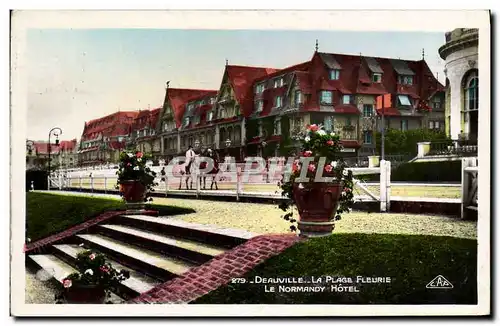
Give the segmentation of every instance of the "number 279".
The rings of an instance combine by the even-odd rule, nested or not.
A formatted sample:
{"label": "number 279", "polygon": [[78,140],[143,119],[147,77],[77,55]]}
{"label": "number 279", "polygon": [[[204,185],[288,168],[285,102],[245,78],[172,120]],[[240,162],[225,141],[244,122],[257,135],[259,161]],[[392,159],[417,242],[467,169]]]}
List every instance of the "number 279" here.
{"label": "number 279", "polygon": [[247,281],[243,278],[232,278],[231,284],[232,283],[244,283]]}

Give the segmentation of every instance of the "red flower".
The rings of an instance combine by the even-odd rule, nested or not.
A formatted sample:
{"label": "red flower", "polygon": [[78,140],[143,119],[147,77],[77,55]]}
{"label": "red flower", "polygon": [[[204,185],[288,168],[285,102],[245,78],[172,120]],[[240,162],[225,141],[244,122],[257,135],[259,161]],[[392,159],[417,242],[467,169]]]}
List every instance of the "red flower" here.
{"label": "red flower", "polygon": [[316,170],[316,166],[312,163],[310,163],[308,167],[308,169],[310,172],[314,172]]}
{"label": "red flower", "polygon": [[96,256],[96,255],[92,253],[92,254],[89,255],[90,260],[94,260]]}
{"label": "red flower", "polygon": [[127,166],[131,166],[131,163],[127,163]]}
{"label": "red flower", "polygon": [[333,169],[334,168],[330,165],[326,165],[325,167],[325,171],[327,172],[331,172]]}
{"label": "red flower", "polygon": [[63,286],[64,288],[68,288],[72,286],[72,281],[70,279],[67,279],[63,280]]}
{"label": "red flower", "polygon": [[313,124],[309,126],[309,130],[315,132],[320,128],[315,124]]}
{"label": "red flower", "polygon": [[307,152],[306,150],[303,154],[304,157],[308,157],[312,156],[313,152],[309,150]]}
{"label": "red flower", "polygon": [[100,269],[101,271],[105,273],[109,273],[109,268],[105,266],[101,266]]}
{"label": "red flower", "polygon": [[295,163],[292,165],[292,172],[296,172],[300,170],[300,165]]}
{"label": "red flower", "polygon": [[333,140],[328,140],[326,144],[330,146],[334,145],[334,144]]}
{"label": "red flower", "polygon": [[137,158],[142,158],[143,157],[143,153],[141,152],[137,152],[136,155]]}

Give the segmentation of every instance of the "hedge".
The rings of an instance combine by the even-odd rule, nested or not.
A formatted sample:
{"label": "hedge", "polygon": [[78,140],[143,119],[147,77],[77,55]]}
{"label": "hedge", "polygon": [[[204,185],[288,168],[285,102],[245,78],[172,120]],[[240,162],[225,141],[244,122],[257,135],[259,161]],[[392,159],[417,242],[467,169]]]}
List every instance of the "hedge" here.
{"label": "hedge", "polygon": [[[391,171],[391,181],[416,182],[460,182],[462,178],[461,161],[440,161],[438,162],[419,162],[403,163]],[[363,180],[370,181],[380,181],[380,175],[371,175],[362,177]]]}

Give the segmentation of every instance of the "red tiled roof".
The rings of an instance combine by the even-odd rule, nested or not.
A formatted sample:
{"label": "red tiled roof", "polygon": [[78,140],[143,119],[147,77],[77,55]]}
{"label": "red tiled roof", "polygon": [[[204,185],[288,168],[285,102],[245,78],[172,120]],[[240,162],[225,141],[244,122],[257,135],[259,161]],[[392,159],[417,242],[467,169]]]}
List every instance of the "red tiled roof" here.
{"label": "red tiled roof", "polygon": [[401,115],[398,109],[393,107],[388,107],[384,109],[380,108],[382,109],[376,109],[377,114],[382,115],[383,112],[384,116],[399,116]]}
{"label": "red tiled roof", "polygon": [[158,109],[148,110],[140,110],[132,125],[132,131],[139,130],[143,129],[147,127],[155,129],[159,117],[160,109],[161,108],[156,108]]}
{"label": "red tiled roof", "polygon": [[236,99],[240,105],[241,113],[246,117],[252,114],[253,107],[253,83],[258,79],[278,71],[279,69],[259,67],[241,66],[229,65],[226,68],[226,72],[230,83],[234,92]]}
{"label": "red tiled roof", "polygon": [[334,107],[335,114],[336,113],[355,114],[359,115],[360,113],[360,112],[356,106],[351,104],[342,104]]}
{"label": "red tiled roof", "polygon": [[309,72],[305,71],[296,71],[295,74],[298,84],[300,90],[305,94],[310,94],[311,92],[311,83],[310,76]]}
{"label": "red tiled roof", "polygon": [[174,118],[176,123],[176,127],[179,128],[182,124],[182,119],[184,115],[185,108],[187,103],[198,98],[206,96],[216,93],[218,91],[210,90],[186,89],[172,88],[168,88],[167,92],[167,96],[171,106],[174,113]]}
{"label": "red tiled roof", "polygon": [[117,124],[126,124],[131,125],[139,113],[138,111],[120,111],[112,114],[101,118],[95,119],[85,123],[85,126],[82,135],[81,139],[84,140],[94,139],[100,134],[107,130],[111,127]]}
{"label": "red tiled roof", "polygon": [[340,144],[341,143],[343,147],[348,148],[354,148],[361,147],[361,145],[358,141],[354,140],[340,140]]}
{"label": "red tiled roof", "polygon": [[[60,140],[59,145],[55,145],[55,142],[51,140],[52,145],[51,143],[50,150],[51,154],[57,154],[61,152],[70,152],[75,150],[77,145],[77,141],[78,140],[75,139],[71,140]],[[39,141],[35,141],[37,142],[34,142],[33,154],[39,153],[37,154],[45,155],[49,153],[48,147],[49,147],[47,142]]]}

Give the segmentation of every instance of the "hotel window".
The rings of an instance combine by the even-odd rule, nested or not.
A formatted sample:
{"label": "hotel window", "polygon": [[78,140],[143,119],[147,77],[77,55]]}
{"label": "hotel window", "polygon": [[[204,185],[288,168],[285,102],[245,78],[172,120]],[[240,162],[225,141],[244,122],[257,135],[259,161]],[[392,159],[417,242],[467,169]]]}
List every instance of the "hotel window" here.
{"label": "hotel window", "polygon": [[280,135],[281,133],[281,121],[279,118],[275,120],[274,125],[274,135]]}
{"label": "hotel window", "polygon": [[260,100],[256,101],[256,112],[261,112],[263,109],[263,100]]}
{"label": "hotel window", "polygon": [[440,122],[439,121],[435,121],[434,126],[435,129],[440,129]]}
{"label": "hotel window", "polygon": [[190,121],[190,120],[189,117],[185,118],[184,123],[184,127],[187,127],[188,126]]}
{"label": "hotel window", "polygon": [[408,129],[408,120],[401,120],[401,131],[407,131]]}
{"label": "hotel window", "polygon": [[382,79],[382,74],[380,73],[373,73],[372,76],[372,82],[377,83],[381,83]]}
{"label": "hotel window", "polygon": [[264,93],[262,92],[265,90],[264,83],[260,83],[262,84],[258,84],[256,87],[256,94]]}
{"label": "hotel window", "polygon": [[210,104],[214,104],[216,100],[215,97],[211,97],[210,100]]}
{"label": "hotel window", "polygon": [[467,83],[466,82],[465,97],[465,101],[466,111],[473,111],[478,110],[478,80],[477,73],[474,73],[469,79]]}
{"label": "hotel window", "polygon": [[346,126],[351,126],[352,124],[351,118],[350,117],[346,117]]}
{"label": "hotel window", "polygon": [[351,95],[343,95],[343,104],[350,104],[351,102]]}
{"label": "hotel window", "polygon": [[339,79],[340,71],[341,70],[335,69],[332,70],[331,69],[329,74],[330,80],[337,80]]}
{"label": "hotel window", "polygon": [[295,93],[295,101],[294,101],[297,106],[302,103],[302,94],[300,90],[296,90]]}
{"label": "hotel window", "polygon": [[398,78],[398,84],[405,85],[412,85],[413,83],[413,76],[405,75],[399,75]]}
{"label": "hotel window", "polygon": [[435,97],[433,100],[433,109],[440,109],[441,107],[441,99],[439,97]]}
{"label": "hotel window", "polygon": [[324,127],[325,131],[333,131],[333,120],[331,116],[328,116],[324,118]]}
{"label": "hotel window", "polygon": [[225,118],[226,113],[225,110],[226,109],[221,108],[223,109],[220,109],[219,113],[219,117],[221,118]]}
{"label": "hotel window", "polygon": [[274,107],[281,107],[282,105],[282,97],[280,96],[276,96],[275,99]]}
{"label": "hotel window", "polygon": [[274,82],[274,88],[278,88],[283,86],[283,78],[277,78],[279,79],[275,79]]}
{"label": "hotel window", "polygon": [[363,105],[363,116],[366,117],[372,117],[373,115],[373,105],[371,104],[367,104]]}
{"label": "hotel window", "polygon": [[373,135],[371,131],[364,131],[363,137],[364,135],[363,140],[364,144],[372,144],[372,141]]}
{"label": "hotel window", "polygon": [[405,106],[411,106],[411,103],[409,97],[406,95],[398,95],[398,100],[400,105]]}
{"label": "hotel window", "polygon": [[332,92],[330,91],[321,91],[321,103],[326,104],[332,104],[333,100],[332,99]]}
{"label": "hotel window", "polygon": [[429,121],[429,129],[434,129],[434,121]]}
{"label": "hotel window", "polygon": [[213,117],[213,111],[210,111],[208,112],[207,121],[211,121]]}

